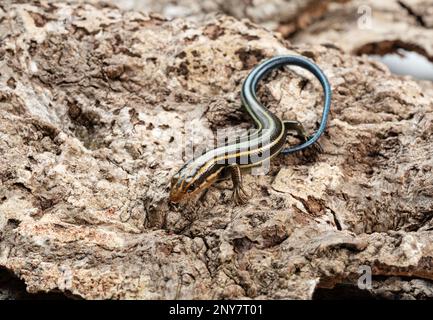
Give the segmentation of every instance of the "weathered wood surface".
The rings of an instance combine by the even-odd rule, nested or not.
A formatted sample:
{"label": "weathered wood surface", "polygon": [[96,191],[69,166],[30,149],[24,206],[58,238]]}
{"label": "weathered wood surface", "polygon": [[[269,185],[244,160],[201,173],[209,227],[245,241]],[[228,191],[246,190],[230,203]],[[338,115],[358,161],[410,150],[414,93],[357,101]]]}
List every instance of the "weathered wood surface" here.
{"label": "weathered wood surface", "polygon": [[385,54],[393,52],[400,48],[418,52],[433,61],[433,3],[428,0],[401,0],[373,1],[353,0],[344,4],[333,4],[320,20],[299,31],[291,40],[295,43],[322,43],[327,42],[335,44],[346,51],[356,54]]}
{"label": "weathered wood surface", "polygon": [[[397,295],[409,298],[430,297],[433,277],[433,221],[433,160],[433,96],[416,82],[392,75],[383,65],[363,57],[356,57],[330,44],[293,45],[259,26],[222,15],[189,21],[178,19],[173,21],[139,12],[123,12],[111,6],[71,5],[42,1],[38,4],[8,4],[0,6],[0,162],[0,266],[9,270],[24,280],[30,292],[57,290],[85,298],[160,298],[164,299],[243,298],[311,298],[318,288],[330,288],[339,283],[357,283],[359,266],[370,266],[375,277],[371,292],[383,296]],[[179,158],[185,140],[190,138],[187,124],[192,124],[202,138],[221,128],[248,127],[249,120],[240,106],[240,84],[253,66],[263,59],[278,54],[301,54],[314,60],[328,76],[333,88],[333,103],[328,129],[321,141],[324,151],[317,160],[308,162],[296,156],[276,157],[267,176],[245,176],[251,199],[246,206],[234,207],[230,200],[230,182],[212,187],[205,201],[176,208],[168,206],[167,197],[170,177],[186,159]],[[259,96],[272,111],[287,119],[299,119],[312,133],[320,116],[321,95],[319,85],[304,73],[283,71],[273,74],[263,85]]]}
{"label": "weathered wood surface", "polygon": [[[274,30],[287,37],[306,27],[324,15],[331,3],[344,3],[350,0],[253,0],[255,1],[245,0],[236,1],[230,0],[136,0],[118,0],[115,3],[124,9],[129,9],[142,10],[148,12],[159,13],[169,18],[201,18],[208,14],[217,12],[232,16],[238,19],[247,19],[255,23],[261,24],[270,30]],[[81,0],[74,0],[73,1],[78,2]],[[99,0],[93,0],[95,3]]]}

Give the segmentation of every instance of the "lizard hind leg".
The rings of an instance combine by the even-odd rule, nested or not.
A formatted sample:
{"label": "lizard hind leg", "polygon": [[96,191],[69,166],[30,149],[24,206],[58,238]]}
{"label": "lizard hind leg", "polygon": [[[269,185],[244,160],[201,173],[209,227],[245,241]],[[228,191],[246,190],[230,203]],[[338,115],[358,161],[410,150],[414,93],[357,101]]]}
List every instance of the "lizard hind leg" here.
{"label": "lizard hind leg", "polygon": [[[308,141],[311,137],[307,135],[306,131],[304,127],[301,122],[294,120],[287,120],[283,122],[286,131],[296,131],[296,137],[301,140],[301,143]],[[322,153],[323,149],[319,142],[316,142],[309,147],[305,149],[300,151],[302,157],[307,160],[315,160],[318,156],[318,154]],[[282,149],[281,153],[288,153],[284,151],[291,149],[289,148],[285,148],[287,149]]]}
{"label": "lizard hind leg", "polygon": [[238,205],[243,205],[247,203],[248,201],[249,196],[243,187],[241,170],[240,169],[239,165],[235,164],[233,164],[228,167],[230,171],[233,184],[233,191],[232,198],[235,204]]}

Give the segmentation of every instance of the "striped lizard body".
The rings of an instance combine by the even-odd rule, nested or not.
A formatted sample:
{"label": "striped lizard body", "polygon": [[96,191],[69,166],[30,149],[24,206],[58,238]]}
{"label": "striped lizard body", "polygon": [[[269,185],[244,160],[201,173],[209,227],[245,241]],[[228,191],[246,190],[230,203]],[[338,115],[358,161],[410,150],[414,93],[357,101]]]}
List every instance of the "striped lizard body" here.
{"label": "striped lizard body", "polygon": [[[300,151],[310,147],[319,150],[318,140],[325,130],[331,103],[331,90],[328,80],[320,68],[310,61],[300,56],[292,56],[286,55],[274,57],[265,61],[254,68],[244,81],[241,92],[241,98],[244,107],[256,124],[256,130],[248,135],[238,138],[235,142],[215,148],[194,159],[187,162],[182,167],[173,177],[171,182],[170,201],[175,203],[193,196],[206,189],[216,181],[231,175],[233,183],[233,199],[237,205],[247,202],[247,195],[242,185],[242,178],[241,169],[259,165],[280,153],[288,154]],[[324,91],[324,106],[320,125],[314,135],[307,136],[301,123],[297,121],[284,121],[264,107],[258,100],[256,93],[258,83],[271,71],[286,65],[295,65],[310,71],[320,82]],[[284,148],[288,132],[291,130],[295,131],[302,142],[296,146]]]}

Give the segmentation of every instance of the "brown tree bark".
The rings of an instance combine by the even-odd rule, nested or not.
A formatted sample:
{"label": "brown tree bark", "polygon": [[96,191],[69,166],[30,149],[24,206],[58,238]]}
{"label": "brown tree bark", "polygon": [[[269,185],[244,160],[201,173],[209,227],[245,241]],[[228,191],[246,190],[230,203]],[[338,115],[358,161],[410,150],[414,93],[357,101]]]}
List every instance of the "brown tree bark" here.
{"label": "brown tree bark", "polygon": [[[294,45],[253,23],[221,15],[191,21],[182,19],[170,20],[140,12],[124,12],[111,6],[41,2],[33,4],[9,3],[0,5],[0,265],[23,279],[29,292],[60,291],[85,298],[211,299],[228,298],[312,298],[315,293],[346,283],[356,286],[361,266],[370,267],[374,277],[370,293],[378,296],[415,298],[432,297],[433,259],[432,229],[433,198],[432,171],[433,95],[414,81],[392,75],[384,66],[365,57],[355,57],[329,44]],[[295,156],[278,156],[272,163],[270,173],[263,176],[244,176],[252,197],[247,205],[235,208],[230,200],[230,183],[221,183],[211,188],[204,201],[173,207],[166,202],[171,175],[188,159],[180,157],[184,141],[190,138],[187,125],[191,123],[199,133],[197,139],[208,136],[216,129],[249,126],[249,120],[240,105],[240,84],[255,64],[277,54],[301,54],[315,61],[329,77],[333,91],[333,102],[328,128],[321,140],[324,151],[315,162]],[[301,120],[312,133],[322,112],[320,86],[304,72],[279,71],[263,82],[259,97],[271,110],[283,118]],[[199,146],[206,146],[206,140],[198,140]]]}
{"label": "brown tree bark", "polygon": [[417,52],[433,62],[433,24],[432,20],[433,6],[429,0],[405,0],[369,1],[353,0],[344,4],[335,4],[322,16],[321,20],[299,31],[291,40],[295,43],[331,43],[335,44],[344,50],[358,55],[367,54],[377,54],[382,55],[394,52],[399,48]]}

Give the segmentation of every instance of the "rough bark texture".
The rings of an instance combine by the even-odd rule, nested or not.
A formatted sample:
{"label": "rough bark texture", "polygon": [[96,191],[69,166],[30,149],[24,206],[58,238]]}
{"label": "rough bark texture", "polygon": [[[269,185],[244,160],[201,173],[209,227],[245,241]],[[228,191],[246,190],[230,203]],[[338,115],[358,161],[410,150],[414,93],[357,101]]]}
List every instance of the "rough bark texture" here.
{"label": "rough bark texture", "polygon": [[[392,297],[415,298],[432,297],[433,263],[433,180],[431,155],[433,151],[433,96],[416,82],[391,75],[383,65],[363,57],[354,57],[331,45],[318,44],[293,46],[266,30],[249,22],[219,15],[196,21],[166,20],[159,16],[136,12],[123,12],[109,6],[71,5],[42,1],[38,4],[8,4],[0,6],[0,174],[0,265],[23,279],[29,292],[58,291],[86,298],[200,299],[205,298],[312,298],[315,292],[348,283],[356,286],[359,265],[371,266],[375,282],[370,294]],[[278,156],[272,163],[270,174],[262,176],[244,176],[252,199],[243,207],[234,207],[230,200],[230,183],[222,183],[211,188],[204,201],[176,207],[167,205],[169,178],[186,159],[180,158],[184,140],[189,139],[185,124],[193,124],[203,138],[216,129],[248,126],[249,120],[240,106],[240,85],[252,67],[265,58],[277,54],[301,54],[315,61],[329,77],[334,93],[329,126],[321,141],[324,151],[317,160],[308,162],[296,156]],[[312,133],[320,117],[321,93],[319,85],[303,72],[278,71],[261,86],[259,97],[273,111],[285,119],[299,119]]]}
{"label": "rough bark texture", "polygon": [[168,17],[201,17],[212,12],[220,12],[241,19],[246,19],[262,25],[269,29],[280,32],[283,36],[287,37],[304,28],[322,16],[327,10],[329,3],[336,2],[343,3],[349,0],[254,0],[256,1],[244,0],[237,1],[229,0],[215,0],[211,1],[203,0],[147,0],[143,1],[125,0],[121,0],[116,3],[124,9],[138,9],[150,12],[156,12]]}
{"label": "rough bark texture", "polygon": [[133,8],[151,12],[157,12],[169,17],[201,17],[211,12],[222,12],[240,19],[248,19],[269,29],[278,32],[284,37],[292,39],[294,43],[331,43],[356,54],[386,54],[400,48],[416,51],[433,61],[433,6],[429,0],[388,0],[384,1],[344,0],[267,0],[243,1],[221,0],[213,1],[191,0],[151,0],[143,1],[121,0],[116,3],[124,8]]}
{"label": "rough bark texture", "polygon": [[399,48],[418,52],[433,61],[433,6],[430,0],[398,0],[376,1],[353,0],[345,4],[333,4],[319,21],[302,30],[292,39],[294,43],[333,43],[345,50],[357,54],[384,54],[392,52]]}

